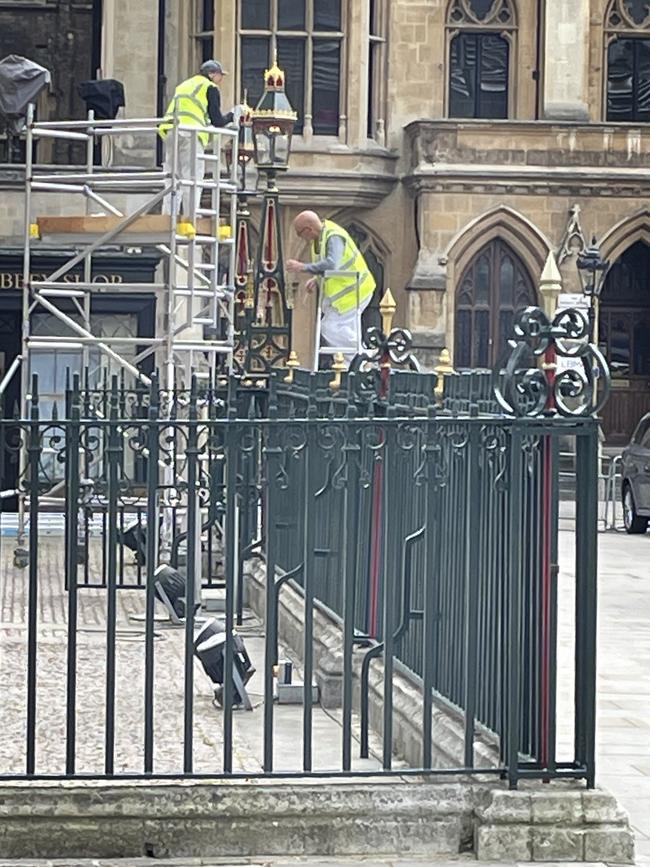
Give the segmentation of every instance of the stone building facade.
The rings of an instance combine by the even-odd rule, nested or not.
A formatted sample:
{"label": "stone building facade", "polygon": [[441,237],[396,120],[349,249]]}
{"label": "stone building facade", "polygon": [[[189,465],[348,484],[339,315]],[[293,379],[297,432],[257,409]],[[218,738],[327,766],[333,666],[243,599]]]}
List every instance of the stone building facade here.
{"label": "stone building facade", "polygon": [[[604,423],[611,441],[625,440],[641,413],[650,410],[650,211],[646,203],[650,157],[650,12],[644,0],[227,0],[104,0],[96,3],[65,0],[36,2],[18,5],[85,9],[88,45],[99,38],[99,74],[125,82],[127,116],[152,116],[166,102],[178,80],[193,72],[202,59],[216,55],[230,72],[221,90],[225,105],[240,101],[246,87],[251,103],[275,51],[286,72],[289,96],[300,117],[288,174],[281,179],[286,256],[305,256],[289,225],[299,208],[311,207],[347,226],[365,248],[379,285],[373,307],[389,285],[398,302],[397,322],[410,328],[424,364],[435,364],[442,347],[449,348],[455,366],[490,366],[500,354],[515,308],[539,301],[538,280],[549,251],[555,255],[567,293],[580,292],[575,257],[593,235],[612,266],[602,297],[599,336],[615,375],[615,388]],[[313,352],[314,311],[307,302],[296,305],[295,349],[305,364]],[[20,232],[19,207],[4,193],[0,202],[0,237],[14,245]],[[151,163],[156,157],[151,147],[135,140],[122,143],[116,159],[129,164]],[[8,168],[0,185],[16,190],[16,176]],[[78,53],[79,75],[87,76],[88,52]]]}

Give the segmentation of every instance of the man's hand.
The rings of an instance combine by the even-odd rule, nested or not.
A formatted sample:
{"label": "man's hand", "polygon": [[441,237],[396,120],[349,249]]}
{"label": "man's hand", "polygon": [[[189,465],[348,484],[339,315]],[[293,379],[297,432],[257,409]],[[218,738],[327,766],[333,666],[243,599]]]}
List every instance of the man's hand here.
{"label": "man's hand", "polygon": [[286,262],[286,270],[293,273],[300,272],[304,270],[304,266],[302,262],[294,259],[288,259]]}
{"label": "man's hand", "polygon": [[316,277],[313,277],[306,282],[305,286],[305,290],[309,295],[316,290],[318,281]]}

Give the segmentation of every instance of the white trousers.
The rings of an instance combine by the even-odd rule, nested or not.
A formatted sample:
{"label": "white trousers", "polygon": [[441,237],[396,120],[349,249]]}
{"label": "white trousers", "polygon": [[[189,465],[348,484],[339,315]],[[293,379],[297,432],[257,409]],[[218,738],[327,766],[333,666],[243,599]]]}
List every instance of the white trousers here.
{"label": "white trousers", "polygon": [[[204,152],[203,145],[197,136],[196,143],[196,159],[194,168],[192,164],[192,142],[193,134],[183,131],[178,131],[178,148],[177,177],[183,180],[193,180],[196,176],[197,186],[196,207],[199,208],[205,171],[205,162],[201,158]],[[189,216],[191,187],[183,186],[182,191],[179,195],[177,216]],[[170,131],[164,141],[165,149],[163,169],[167,173],[172,174],[173,133]],[[162,214],[172,214],[171,194],[167,194],[163,201]]]}
{"label": "white trousers", "polygon": [[321,340],[325,345],[343,349],[349,348],[349,352],[343,352],[345,361],[349,364],[352,359],[358,352],[363,334],[361,320],[363,312],[370,302],[372,295],[361,303],[360,307],[343,314],[338,313],[329,303],[324,308],[320,326]]}

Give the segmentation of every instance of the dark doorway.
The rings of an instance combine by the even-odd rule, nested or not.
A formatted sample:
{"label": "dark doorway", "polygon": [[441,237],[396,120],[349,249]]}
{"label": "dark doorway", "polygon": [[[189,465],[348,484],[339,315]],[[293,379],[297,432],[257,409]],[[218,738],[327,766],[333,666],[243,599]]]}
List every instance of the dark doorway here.
{"label": "dark doorway", "polygon": [[599,343],[608,361],[612,376],[612,394],[603,411],[603,429],[608,442],[612,444],[626,443],[642,415],[650,410],[650,247],[642,240],[630,246],[614,264],[608,273],[601,299],[599,323]]}
{"label": "dark doorway", "polygon": [[355,223],[346,227],[348,232],[362,254],[375,281],[376,287],[372,297],[362,316],[362,326],[364,335],[370,326],[380,328],[382,324],[382,320],[379,306],[385,290],[385,273],[383,260],[381,254],[376,248],[371,237],[365,229]]}

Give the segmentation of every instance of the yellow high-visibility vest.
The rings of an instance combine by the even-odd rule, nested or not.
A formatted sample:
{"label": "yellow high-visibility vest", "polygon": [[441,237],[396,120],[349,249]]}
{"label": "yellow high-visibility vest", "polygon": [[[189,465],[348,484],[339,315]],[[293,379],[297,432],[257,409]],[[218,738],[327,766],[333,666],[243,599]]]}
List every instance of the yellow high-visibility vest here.
{"label": "yellow high-visibility vest", "polygon": [[328,240],[334,236],[340,237],[344,242],[344,252],[341,262],[335,270],[351,272],[348,276],[336,276],[323,279],[323,293],[337,312],[341,314],[347,313],[357,308],[374,293],[376,284],[363,256],[346,230],[330,220],[324,220],[320,238],[312,244],[312,263],[326,258]]}
{"label": "yellow high-visibility vest", "polygon": [[[174,95],[168,106],[163,122],[159,127],[159,135],[164,139],[173,125],[176,108],[180,124],[187,126],[207,126],[211,125],[208,115],[208,88],[213,86],[209,79],[202,75],[196,75],[178,84],[176,88]],[[208,133],[199,133],[199,138],[204,147],[208,144],[209,137]]]}

